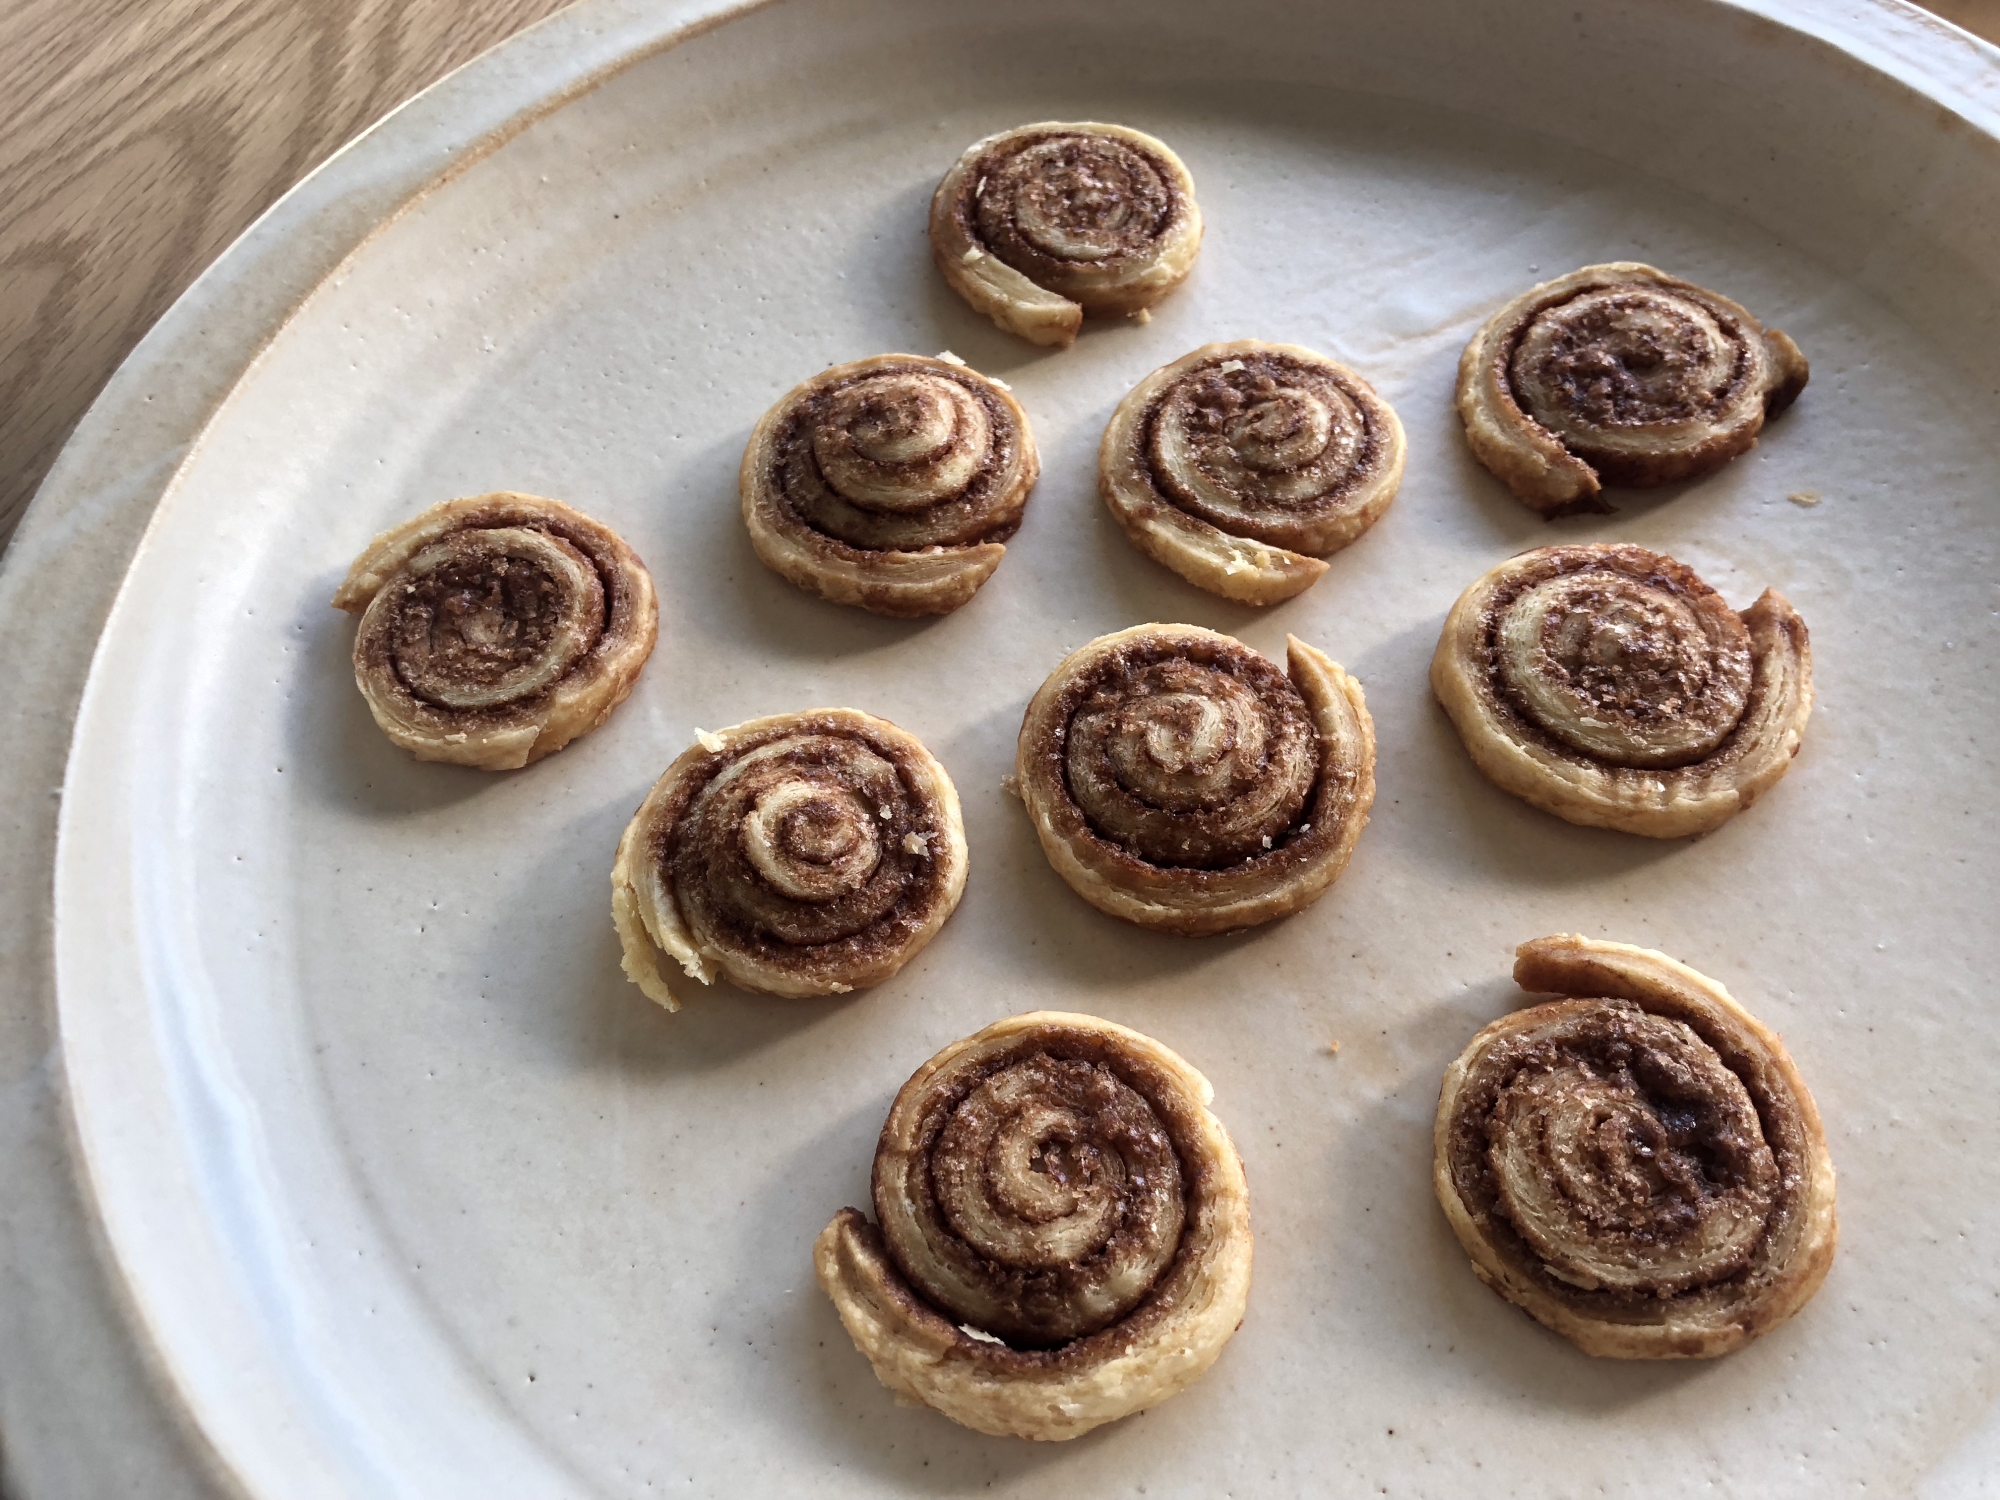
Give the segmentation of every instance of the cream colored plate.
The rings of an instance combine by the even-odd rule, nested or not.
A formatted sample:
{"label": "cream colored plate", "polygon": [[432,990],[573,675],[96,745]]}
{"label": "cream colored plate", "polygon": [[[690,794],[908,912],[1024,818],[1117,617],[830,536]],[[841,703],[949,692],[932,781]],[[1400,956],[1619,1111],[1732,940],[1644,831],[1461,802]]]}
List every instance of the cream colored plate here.
{"label": "cream colored plate", "polygon": [[[787,1],[679,35],[694,8],[590,0],[379,132],[238,256],[322,253],[314,221],[375,180],[450,167],[446,180],[363,242],[249,363],[175,475],[100,643],[68,770],[56,888],[59,1009],[77,1133],[117,1268],[177,1400],[250,1495],[1619,1493],[1971,1493],[2000,1453],[2000,1121],[1996,1121],[1996,542],[2000,540],[2000,53],[1967,51],[1894,9],[1703,3],[957,4]],[[1210,1376],[1170,1406],[1056,1448],[983,1438],[890,1402],[811,1283],[807,1247],[835,1208],[864,1201],[871,1143],[896,1085],[945,1040],[1040,1005],[1095,1012],[1158,1036],[1206,1071],[1249,1167],[1260,1244],[1249,1320]],[[1656,945],[1717,977],[1785,1035],[1822,1106],[1841,1178],[1842,1254],[1821,1296],[1790,1326],[1721,1364],[1649,1367],[1591,1362],[1476,1285],[1428,1192],[1429,1121],[1440,1071],[1479,1025],[1518,1000],[1505,975],[1517,940],[1563,929]],[[1025,700],[1067,647],[1146,619],[1198,622],[1278,652],[1288,630],[1329,651],[1364,682],[1382,745],[1377,813],[1343,882],[1310,912],[1255,934],[1193,943],[1100,918],[1059,884],[1001,783]],[[1813,626],[1820,704],[1792,777],[1751,813],[1703,841],[1663,844],[1565,826],[1483,783],[1428,695],[1423,671],[1446,606],[1491,562],[1558,537],[1630,539],[1683,557],[1740,606],[1774,583]],[[839,1002],[775,1002],[721,989],[668,1017],[620,977],[606,878],[619,828],[693,730],[820,703],[861,706],[918,732],[958,781],[974,862],[961,912],[895,982]],[[652,566],[663,596],[661,649],[607,728],[531,771],[498,777],[410,761],[373,729],[346,665],[352,626],[326,599],[374,532],[441,497],[504,487],[555,494],[620,529]],[[1487,311],[1534,279],[1607,258],[1642,258],[1723,290],[1798,338],[1814,384],[1753,455],[1709,480],[1582,522],[1540,523],[1467,458],[1448,403],[1457,350]],[[1035,422],[1045,474],[1005,564],[970,607],[934,623],[888,622],[810,600],[757,565],[736,515],[733,472],[751,422],[784,389],[830,363],[883,351],[948,349],[1010,382]],[[1408,479],[1389,516],[1301,598],[1261,615],[1199,594],[1134,553],[1094,497],[1092,457],[1105,417],[1136,378],[1203,341],[1244,336],[1315,346],[1369,376],[1409,428]],[[937,176],[975,136],[1044,116],[1118,119],[1163,136],[1190,164],[1210,227],[1196,274],[1147,324],[1094,327],[1067,353],[1043,354],[975,319],[928,267],[922,211]],[[203,293],[233,338],[269,304],[231,305],[227,267]],[[193,379],[209,379],[196,330],[175,324]],[[479,122],[540,114],[502,142]]]}

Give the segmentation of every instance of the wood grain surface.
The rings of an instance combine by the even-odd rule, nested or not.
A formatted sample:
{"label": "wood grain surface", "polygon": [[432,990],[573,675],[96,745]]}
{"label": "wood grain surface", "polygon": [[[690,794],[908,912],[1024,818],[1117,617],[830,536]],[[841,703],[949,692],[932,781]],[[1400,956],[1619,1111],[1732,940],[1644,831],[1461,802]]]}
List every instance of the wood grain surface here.
{"label": "wood grain surface", "polygon": [[[287,188],[368,124],[458,64],[565,4],[565,0],[0,0],[0,282],[0,543],[5,541],[71,428],[132,346],[196,275]],[[2000,42],[2000,0],[1934,0],[1933,10]]]}

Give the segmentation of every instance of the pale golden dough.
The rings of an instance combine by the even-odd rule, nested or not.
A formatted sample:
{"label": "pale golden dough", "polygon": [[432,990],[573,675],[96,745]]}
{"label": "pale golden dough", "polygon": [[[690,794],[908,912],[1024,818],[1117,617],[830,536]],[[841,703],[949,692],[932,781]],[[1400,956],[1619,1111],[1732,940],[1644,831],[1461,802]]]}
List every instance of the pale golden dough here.
{"label": "pale golden dough", "polygon": [[997,133],[971,145],[942,179],[931,202],[929,236],[936,264],[952,288],[1000,327],[1039,345],[1065,347],[1074,341],[1084,314],[1122,316],[1151,307],[1187,277],[1199,250],[1203,223],[1186,167],[1165,144],[1141,132],[1111,124],[1043,122]]}
{"label": "pale golden dough", "polygon": [[1379,519],[1398,493],[1407,447],[1398,417],[1360,375],[1300,346],[1240,340],[1206,345],[1148,375],[1119,403],[1100,442],[1099,493],[1138,550],[1205,590],[1240,602],[1267,605],[1293,597],[1326,572],[1324,557],[1352,543]]}
{"label": "pale golden dough", "polygon": [[[1434,1133],[1434,1188],[1449,1222],[1483,1283],[1588,1353],[1611,1358],[1707,1358],[1729,1353],[1798,1312],[1825,1279],[1837,1242],[1834,1173],[1816,1105],[1782,1043],[1714,981],[1653,950],[1568,935],[1525,942],[1517,952],[1514,979],[1530,993],[1570,997],[1512,1013],[1484,1028],[1444,1075]],[[1634,1180],[1651,1183],[1643,1203],[1631,1196]]]}
{"label": "pale golden dough", "polygon": [[[1232,638],[1192,626],[1149,624],[1101,637],[1068,656],[1038,691],[1024,716],[1015,767],[1022,797],[1050,864],[1077,893],[1101,911],[1152,929],[1186,935],[1217,934],[1289,916],[1320,898],[1346,868],[1374,800],[1374,729],[1358,682],[1317,649],[1289,637],[1288,674]],[[1208,810],[1185,810],[1196,799]]]}
{"label": "pale golden dough", "polygon": [[419,758],[495,770],[516,769],[546,756],[600,725],[629,694],[657,639],[657,606],[650,576],[633,551],[610,529],[555,500],[502,492],[443,502],[376,538],[354,563],[332,603],[362,616],[353,653],[357,684],[384,735]]}
{"label": "pale golden dough", "polygon": [[765,717],[700,736],[662,775],[621,837],[612,873],[613,913],[628,977],[649,997],[672,1012],[687,979],[706,987],[721,975],[744,989],[791,997],[824,996],[870,986],[891,977],[935,936],[959,903],[969,865],[958,795],[946,771],[914,736],[887,721],[850,708],[831,708]]}
{"label": "pale golden dough", "polygon": [[836,366],[794,388],[762,417],[753,431],[738,473],[742,510],[755,552],[766,565],[801,588],[833,602],[899,618],[943,614],[965,604],[998,567],[1039,474],[1039,459],[1025,413],[1004,387],[957,362],[892,353]]}
{"label": "pale golden dough", "polygon": [[1729,299],[1642,263],[1620,262],[1590,266],[1530,289],[1495,312],[1468,343],[1460,362],[1456,402],[1472,453],[1524,503],[1547,516],[1612,510],[1599,496],[1603,484],[1648,487],[1704,475],[1753,447],[1766,420],[1785,409],[1807,385],[1809,366],[1794,342]]}
{"label": "pale golden dough", "polygon": [[1479,769],[1501,788],[1568,821],[1665,839],[1710,831],[1747,808],[1785,775],[1796,755],[1813,703],[1810,642],[1805,624],[1783,596],[1770,589],[1738,616],[1688,568],[1665,556],[1631,545],[1577,544],[1528,551],[1493,569],[1464,592],[1447,617],[1431,667],[1431,685]]}
{"label": "pale golden dough", "polygon": [[[903,1085],[885,1123],[872,1176],[878,1226],[852,1207],[837,1214],[813,1247],[816,1277],[881,1382],[899,1396],[984,1433],[1051,1441],[1072,1438],[1177,1395],[1212,1365],[1246,1313],[1253,1253],[1247,1188],[1240,1159],[1223,1125],[1207,1110],[1213,1091],[1205,1078],[1169,1049],[1135,1031],[1086,1015],[1039,1012],[1009,1018],[944,1049]],[[1027,1164],[1044,1149],[1065,1152],[1073,1201],[1065,1210],[1021,1216],[1005,1205],[1047,1182]],[[1146,1200],[1148,1175],[1173,1179],[1178,1188]],[[1115,1297],[1120,1311],[1079,1312],[1093,1298]],[[927,1283],[963,1305],[935,1304],[917,1289]],[[976,1318],[1010,1327],[1005,1341],[988,1332]],[[1119,1243],[1107,1246],[1107,1225],[1124,1228]],[[1152,1279],[1126,1274],[1141,1259]],[[1034,1331],[1052,1321],[1070,1336]]]}

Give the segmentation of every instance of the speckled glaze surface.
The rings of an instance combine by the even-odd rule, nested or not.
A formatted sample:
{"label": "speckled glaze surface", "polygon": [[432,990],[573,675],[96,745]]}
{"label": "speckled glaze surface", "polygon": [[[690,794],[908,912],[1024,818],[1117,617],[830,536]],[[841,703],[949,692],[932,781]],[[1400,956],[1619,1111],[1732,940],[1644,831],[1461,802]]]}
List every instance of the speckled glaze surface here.
{"label": "speckled glaze surface", "polygon": [[[1510,3],[1007,6],[790,0],[741,12],[591,0],[440,85],[287,198],[159,327],[78,434],[0,572],[18,858],[6,940],[21,1003],[8,1018],[5,1417],[10,1475],[25,1494],[465,1495],[1238,1493],[1980,1494],[2000,1464],[1992,1352],[2000,1336],[2000,1127],[1988,1105],[2000,1034],[1989,1008],[2000,826],[1992,672],[2000,407],[2000,55],[1892,4]],[[1211,1373],[1171,1405],[1056,1448],[985,1438],[891,1403],[811,1283],[810,1242],[839,1206],[865,1203],[872,1141],[896,1087],[944,1042],[1035,1007],[1090,1011],[1157,1036],[1204,1072],[1248,1166],[1259,1253],[1247,1322]],[[1521,1001],[1506,976],[1517,941],[1565,929],[1658,947],[1714,976],[1783,1036],[1820,1103],[1840,1180],[1841,1254],[1820,1297],[1777,1333],[1714,1365],[1614,1366],[1583,1357],[1478,1286],[1429,1193],[1430,1122],[1440,1073],[1482,1023]],[[1376,813],[1341,884],[1297,918],[1230,939],[1174,940],[1102,918],[1060,884],[1002,782],[1025,701],[1068,647],[1146,619],[1224,629],[1271,655],[1294,632],[1362,680],[1380,740]],[[1567,539],[1630,540],[1686,560],[1738,607],[1776,585],[1812,626],[1819,705],[1793,773],[1755,809],[1703,840],[1657,843],[1563,824],[1501,795],[1473,770],[1424,681],[1442,615],[1465,584],[1510,552]],[[891,983],[835,1002],[779,1002],[720,987],[668,1016],[620,976],[606,880],[619,828],[694,729],[835,701],[902,723],[939,755],[962,794],[973,869],[960,913]],[[629,702],[602,730],[529,771],[499,777],[411,761],[381,740],[353,686],[332,586],[370,535],[437,499],[506,487],[558,496],[620,530],[660,585],[661,645]],[[1486,314],[1532,281],[1607,259],[1642,259],[1741,299],[1807,350],[1814,384],[1755,451],[1712,478],[1551,527],[1525,511],[1466,454],[1450,404],[1457,351]],[[933,622],[885,621],[811,600],[758,565],[737,516],[733,472],[757,414],[813,370],[881,351],[949,349],[1010,384],[1034,422],[1044,476],[1001,570],[963,610]],[[1310,591],[1264,613],[1206,596],[1135,554],[1094,495],[1095,444],[1116,401],[1142,374],[1206,341],[1247,336],[1307,345],[1350,365],[1399,410],[1411,450],[1398,502]],[[1008,338],[961,304],[929,266],[923,205],[966,142],[1024,119],[1121,120],[1172,143],[1194,175],[1209,229],[1194,276],[1145,323],[1093,326],[1059,355]],[[85,1187],[63,1188],[65,1128]]]}

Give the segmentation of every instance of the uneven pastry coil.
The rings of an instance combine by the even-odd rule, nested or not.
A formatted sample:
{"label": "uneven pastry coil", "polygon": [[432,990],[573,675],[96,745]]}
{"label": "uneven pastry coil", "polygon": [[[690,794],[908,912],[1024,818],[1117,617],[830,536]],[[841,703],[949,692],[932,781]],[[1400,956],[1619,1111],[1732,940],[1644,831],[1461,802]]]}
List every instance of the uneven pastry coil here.
{"label": "uneven pastry coil", "polygon": [[999,565],[1040,471],[1037,451],[1023,410],[999,384],[957,363],[893,353],[836,366],[791,390],[754,427],[738,480],[745,521],[759,559],[793,584],[834,602],[900,618],[946,613],[967,602]]}
{"label": "uneven pastry coil", "polygon": [[1655,951],[1572,936],[1529,941],[1518,949],[1514,978],[1527,991],[1569,997],[1515,1012],[1484,1028],[1445,1074],[1435,1128],[1434,1188],[1481,1281],[1589,1354],[1622,1358],[1693,1358],[1726,1354],[1796,1313],[1822,1283],[1836,1248],[1834,1174],[1816,1107],[1782,1043],[1713,981]]}
{"label": "uneven pastry coil", "polygon": [[1299,593],[1328,569],[1322,558],[1352,543],[1385,512],[1398,490],[1406,457],[1403,429],[1393,410],[1355,372],[1302,347],[1248,340],[1206,345],[1147,376],[1121,401],[1105,431],[1099,454],[1100,492],[1113,515],[1139,550],[1209,592],[1252,604],[1272,604]]}
{"label": "uneven pastry coil", "polygon": [[537,761],[601,724],[628,695],[657,638],[657,606],[650,576],[633,551],[611,530],[554,499],[501,492],[443,502],[376,538],[355,562],[332,600],[335,606],[361,615],[353,656],[357,684],[382,732],[419,758],[502,771]]}
{"label": "uneven pastry coil", "polygon": [[1580,544],[1527,551],[1492,570],[1461,595],[1448,617],[1431,668],[1432,687],[1480,769],[1502,789],[1572,822],[1664,838],[1709,831],[1752,804],[1788,771],[1812,707],[1811,654],[1806,626],[1784,597],[1770,589],[1739,616],[1686,565],[1631,545]]}
{"label": "uneven pastry coil", "polygon": [[973,144],[944,176],[932,199],[929,233],[935,261],[951,287],[999,326],[1041,345],[1065,347],[1073,342],[1085,313],[1114,316],[1135,314],[1160,300],[1186,277],[1199,250],[1203,226],[1191,179],[1181,160],[1163,143],[1144,133],[1110,124],[1044,122],[1002,132]]}
{"label": "uneven pastry coil", "polygon": [[673,762],[645,800],[621,838],[612,875],[614,916],[628,977],[668,1011],[680,1008],[668,976],[671,960],[687,978],[707,986],[720,974],[744,989],[795,997],[843,993],[888,979],[929,942],[956,908],[969,863],[959,802],[947,773],[915,737],[885,720],[842,707],[760,718],[709,734]]}
{"label": "uneven pastry coil", "polygon": [[1213,1093],[1206,1079],[1170,1050],[1137,1032],[1085,1015],[1039,1012],[1010,1018],[946,1048],[917,1071],[897,1095],[881,1134],[871,1180],[878,1227],[852,1207],[837,1214],[814,1246],[815,1271],[851,1336],[889,1389],[985,1433],[1058,1441],[1159,1403],[1188,1386],[1211,1365],[1244,1317],[1253,1255],[1247,1189],[1240,1160],[1223,1126],[1207,1109]]}
{"label": "uneven pastry coil", "polygon": [[1189,935],[1223,932],[1287,916],[1318,899],[1346,867],[1374,798],[1374,732],[1359,684],[1324,654],[1290,637],[1288,673],[1231,637],[1190,626],[1149,624],[1101,637],[1068,656],[1038,691],[1026,712],[1016,754],[1020,791],[1050,864],[1075,891],[1100,910],[1150,928]]}
{"label": "uneven pastry coil", "polygon": [[1592,265],[1532,289],[1495,312],[1466,346],[1459,368],[1457,404],[1474,455],[1530,507],[1548,516],[1611,510],[1599,495],[1602,485],[1653,486],[1703,475],[1753,447],[1766,420],[1789,406],[1807,384],[1809,365],[1789,336],[1763,326],[1738,303],[1642,263]]}

